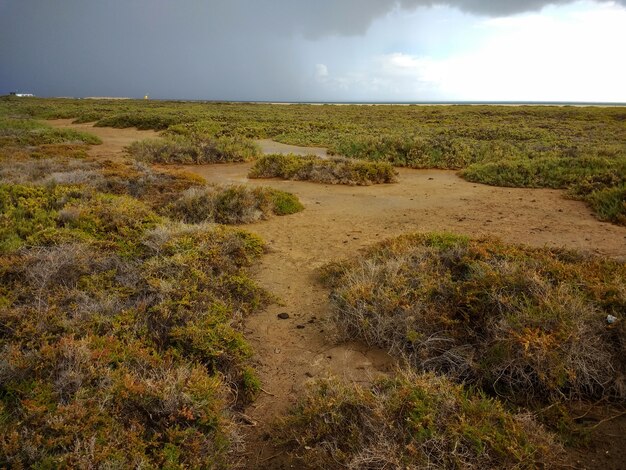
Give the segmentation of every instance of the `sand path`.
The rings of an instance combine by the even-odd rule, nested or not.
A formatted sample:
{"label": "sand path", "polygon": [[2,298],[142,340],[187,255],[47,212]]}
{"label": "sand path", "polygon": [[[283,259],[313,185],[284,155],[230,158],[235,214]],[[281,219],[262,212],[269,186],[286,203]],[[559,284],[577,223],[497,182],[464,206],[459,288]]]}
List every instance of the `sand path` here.
{"label": "sand path", "polygon": [[[535,246],[561,246],[626,260],[626,228],[598,221],[584,203],[565,199],[561,190],[501,188],[470,183],[461,179],[452,171],[400,169],[399,184],[362,187],[332,186],[311,183],[273,180],[248,180],[246,176],[251,164],[223,164],[179,167],[200,175],[212,183],[244,183],[252,185],[267,185],[296,194],[306,207],[304,212],[245,226],[266,240],[270,250],[255,271],[256,280],[281,299],[283,305],[275,305],[247,320],[245,333],[256,352],[256,360],[265,391],[246,412],[259,425],[249,428],[247,468],[280,468],[280,456],[276,456],[268,437],[270,422],[286,411],[311,379],[332,374],[358,381],[369,381],[374,375],[390,371],[394,362],[382,351],[369,348],[357,342],[337,343],[327,321],[329,314],[327,291],[316,282],[316,268],[332,260],[353,256],[362,248],[389,237],[408,232],[450,231],[473,236],[494,235],[508,242],[523,243]],[[124,146],[135,140],[158,135],[154,132],[129,129],[94,128],[89,125],[71,125],[68,120],[50,121],[53,126],[87,130],[102,138],[104,144],[91,149],[94,156],[121,159]],[[264,142],[265,151],[307,152],[296,147]],[[279,320],[276,314],[286,312],[291,317],[286,320]]]}

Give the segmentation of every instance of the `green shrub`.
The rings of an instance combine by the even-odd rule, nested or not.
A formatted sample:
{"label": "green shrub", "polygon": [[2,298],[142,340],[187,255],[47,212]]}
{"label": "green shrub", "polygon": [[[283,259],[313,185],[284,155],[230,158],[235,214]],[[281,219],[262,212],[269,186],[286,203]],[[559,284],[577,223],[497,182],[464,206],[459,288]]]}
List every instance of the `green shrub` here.
{"label": "green shrub", "polygon": [[565,158],[540,158],[529,160],[507,160],[471,165],[460,173],[462,177],[470,181],[499,186],[524,187],[546,187],[558,189],[566,189],[577,183],[580,184],[593,178],[597,181],[618,178],[626,179],[626,160],[616,161],[598,157],[582,157],[577,159]]}
{"label": "green shrub", "polygon": [[[626,342],[623,313],[626,306],[626,264],[555,249],[539,249],[506,245],[494,240],[474,240],[448,235],[407,235],[383,243],[371,249],[360,259],[327,267],[326,279],[334,287],[331,296],[335,321],[348,338],[358,337],[406,358],[415,368],[436,371],[457,379],[480,385],[485,390],[518,402],[567,396],[576,398],[623,397],[625,392],[622,371],[626,370],[623,352]],[[607,314],[619,319],[615,325],[607,325]]]}
{"label": "green shrub", "polygon": [[10,252],[26,245],[52,245],[91,238],[111,245],[124,252],[131,252],[139,247],[140,236],[148,229],[153,227],[161,220],[141,202],[125,196],[114,196],[97,193],[74,186],[46,186],[0,185],[0,252]]}
{"label": "green shrub", "polygon": [[626,225],[626,182],[620,186],[610,187],[592,192],[586,199],[594,210],[602,220],[605,220],[622,225]]}
{"label": "green shrub", "polygon": [[[100,118],[95,124],[96,127],[103,127],[124,128],[135,127],[141,130],[164,130],[173,125],[190,121],[192,118],[178,114],[160,113],[150,113],[143,112],[141,113],[131,113],[117,114],[110,116]],[[95,114],[82,118],[90,120],[98,115]]]}
{"label": "green shrub", "polygon": [[161,225],[145,233],[127,232],[127,243],[144,244],[132,257],[115,253],[99,242],[100,232],[87,230],[85,242],[23,249],[10,255],[0,256],[0,349],[3,355],[0,364],[0,465],[11,467],[56,467],[133,466],[140,462],[151,467],[182,466],[196,468],[230,468],[231,437],[237,428],[228,409],[242,407],[258,393],[259,383],[248,362],[252,351],[237,328],[242,318],[266,304],[270,297],[247,276],[246,269],[264,252],[261,239],[242,231],[207,225]]}
{"label": "green shrub", "polygon": [[305,156],[276,154],[262,156],[249,171],[249,178],[272,178],[276,177],[295,180],[304,180],[329,184],[366,185],[388,183],[392,183],[397,181],[396,173],[390,163],[362,162],[340,158],[324,159],[313,156]]}
{"label": "green shrub", "polygon": [[460,169],[477,160],[486,152],[483,145],[471,145],[454,135],[443,133],[426,138],[390,135],[359,137],[353,140],[344,140],[333,148],[334,153],[352,158],[383,162],[388,162],[395,166],[421,168]]}
{"label": "green shrub", "polygon": [[558,463],[562,451],[550,435],[528,415],[516,415],[506,411],[498,401],[465,390],[442,377],[404,372],[396,378],[380,379],[370,387],[330,380],[318,381],[298,403],[276,432],[284,447],[293,457],[293,466],[305,465],[309,468],[481,468],[489,469],[518,468],[548,468]]}
{"label": "green shrub", "polygon": [[79,143],[95,145],[102,143],[99,138],[90,134],[70,129],[55,129],[41,123],[26,119],[8,119],[0,115],[0,147],[11,146],[29,146],[59,144],[68,144]]}
{"label": "green shrub", "polygon": [[127,149],[130,155],[137,160],[150,163],[175,164],[200,164],[248,161],[260,155],[260,149],[255,143],[247,139],[224,137],[216,139],[206,138],[195,138],[178,137],[165,139],[150,139],[133,143]]}
{"label": "green shrub", "polygon": [[232,185],[228,186],[208,186],[192,188],[186,191],[175,201],[165,208],[165,213],[171,218],[188,223],[215,222],[215,223],[232,224],[252,223],[261,219],[266,219],[272,215],[284,215],[296,213],[304,209],[297,197],[292,194],[265,187],[250,188],[242,185]]}

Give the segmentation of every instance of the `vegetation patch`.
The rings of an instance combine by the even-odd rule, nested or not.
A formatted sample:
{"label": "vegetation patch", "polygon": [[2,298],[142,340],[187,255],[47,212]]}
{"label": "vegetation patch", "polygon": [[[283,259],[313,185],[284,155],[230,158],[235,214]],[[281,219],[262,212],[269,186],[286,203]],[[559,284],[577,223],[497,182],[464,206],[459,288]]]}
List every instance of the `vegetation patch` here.
{"label": "vegetation patch", "polygon": [[[624,200],[619,198],[624,182],[626,151],[625,111],[623,107],[508,106],[315,106],[305,105],[275,106],[269,104],[168,102],[164,101],[123,100],[17,99],[3,96],[0,100],[0,114],[9,119],[25,121],[29,118],[76,118],[79,122],[99,121],[97,125],[162,130],[175,142],[162,152],[148,145],[146,161],[158,161],[154,155],[160,155],[164,162],[189,163],[205,160],[205,153],[178,141],[225,141],[228,148],[239,147],[232,140],[268,138],[287,144],[327,147],[330,153],[350,158],[415,168],[461,169],[466,179],[487,184],[511,186],[565,188],[573,196],[586,201],[600,218],[619,224],[625,224]],[[217,161],[237,161],[254,157],[259,153],[236,150],[233,155],[217,157]],[[207,161],[214,161],[216,152],[210,151]],[[591,186],[599,193],[591,196]]]}
{"label": "vegetation patch", "polygon": [[216,226],[162,225],[149,230],[137,231],[133,212],[118,222],[117,231],[126,233],[126,243],[142,244],[133,257],[104,243],[88,229],[83,241],[20,249],[0,256],[0,297],[4,305],[0,312],[0,412],[0,464],[10,467],[62,467],[133,466],[140,462],[147,466],[228,467],[231,442],[236,442],[236,425],[227,409],[240,407],[258,392],[248,361],[251,351],[237,327],[241,318],[267,302],[268,297],[247,275],[245,270],[263,251],[263,243],[253,235]]}
{"label": "vegetation patch", "polygon": [[236,224],[251,223],[262,219],[266,219],[273,215],[287,215],[302,211],[304,207],[293,194],[265,187],[252,188],[242,185],[232,185],[230,186],[211,186],[195,187],[187,190],[175,201],[165,208],[165,213],[172,219],[190,223],[212,222],[227,224]]}
{"label": "vegetation patch", "polygon": [[12,147],[63,144],[100,144],[101,140],[96,136],[86,133],[70,129],[55,129],[41,123],[27,119],[17,119],[4,117],[0,117],[0,147]]}
{"label": "vegetation patch", "polygon": [[[242,319],[266,305],[272,297],[249,277],[248,270],[264,252],[264,242],[250,233],[214,224],[173,222],[163,216],[166,205],[191,188],[206,184],[203,179],[185,173],[154,169],[143,163],[99,161],[86,157],[84,144],[76,144],[72,133],[50,134],[48,128],[23,119],[12,126],[0,148],[0,468],[233,468],[241,442],[237,414],[260,390],[259,380],[250,364],[251,349],[240,331]],[[289,209],[290,195],[266,193],[276,211]],[[235,206],[221,207],[223,218]]]}
{"label": "vegetation patch", "polygon": [[436,235],[408,235],[387,241],[371,249],[359,259],[327,266],[325,276],[332,288],[331,298],[335,321],[347,337],[357,337],[405,358],[416,370],[429,370],[444,374],[457,380],[479,385],[484,390],[519,403],[565,397],[591,399],[602,397],[620,399],[626,395],[624,382],[626,337],[623,314],[626,310],[626,264],[600,258],[588,257],[571,251],[510,246],[490,239],[470,240],[462,236]]}
{"label": "vegetation patch", "polygon": [[278,438],[293,457],[294,464],[308,468],[407,468],[480,468],[493,469],[548,468],[555,465],[560,458],[561,450],[549,433],[536,423],[530,415],[510,413],[497,401],[475,393],[468,393],[461,387],[442,377],[404,372],[394,378],[380,379],[369,387],[332,380],[318,381],[298,403],[277,431]]}
{"label": "vegetation patch", "polygon": [[127,149],[128,153],[134,158],[142,162],[166,164],[201,164],[235,162],[242,162],[251,160],[260,155],[260,149],[255,143],[247,139],[235,137],[210,138],[202,137],[187,138],[183,137],[160,139],[149,139],[133,143]]}
{"label": "vegetation patch", "polygon": [[279,178],[295,180],[303,180],[327,184],[364,185],[391,183],[397,182],[397,176],[395,171],[389,163],[377,162],[365,162],[341,158],[324,159],[313,156],[306,156],[274,154],[261,157],[250,170],[249,178]]}

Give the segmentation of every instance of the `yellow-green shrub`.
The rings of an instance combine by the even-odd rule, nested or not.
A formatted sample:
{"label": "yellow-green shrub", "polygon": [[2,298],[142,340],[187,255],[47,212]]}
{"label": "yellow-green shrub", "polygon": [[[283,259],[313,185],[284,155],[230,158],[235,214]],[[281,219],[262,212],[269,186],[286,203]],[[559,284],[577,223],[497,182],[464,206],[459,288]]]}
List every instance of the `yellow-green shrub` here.
{"label": "yellow-green shrub", "polygon": [[547,468],[558,465],[561,450],[550,435],[528,415],[513,414],[505,410],[499,402],[477,393],[471,393],[441,377],[404,372],[394,378],[380,379],[369,387],[332,380],[317,381],[293,408],[290,415],[276,430],[277,437],[289,454],[293,465],[305,465],[309,468],[404,468],[408,469],[429,468],[481,468],[490,469]]}

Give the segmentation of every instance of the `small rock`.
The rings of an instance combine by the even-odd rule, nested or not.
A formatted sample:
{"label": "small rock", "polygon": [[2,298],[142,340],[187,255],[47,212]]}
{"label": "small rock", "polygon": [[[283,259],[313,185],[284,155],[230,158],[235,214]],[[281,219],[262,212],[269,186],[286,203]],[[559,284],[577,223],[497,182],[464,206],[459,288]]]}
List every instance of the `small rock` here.
{"label": "small rock", "polygon": [[280,319],[283,320],[289,319],[290,317],[288,313],[282,312],[284,313],[280,313],[276,316]]}
{"label": "small rock", "polygon": [[311,378],[313,377],[313,374],[309,372],[306,372],[305,375],[306,377]]}
{"label": "small rock", "polygon": [[305,325],[300,324],[295,327],[298,329],[304,329],[305,327]]}
{"label": "small rock", "polygon": [[609,314],[606,319],[606,320],[608,324],[612,324],[616,322],[617,321],[617,317],[614,316]]}
{"label": "small rock", "polygon": [[434,178],[430,177],[429,176],[428,180],[434,180]]}

